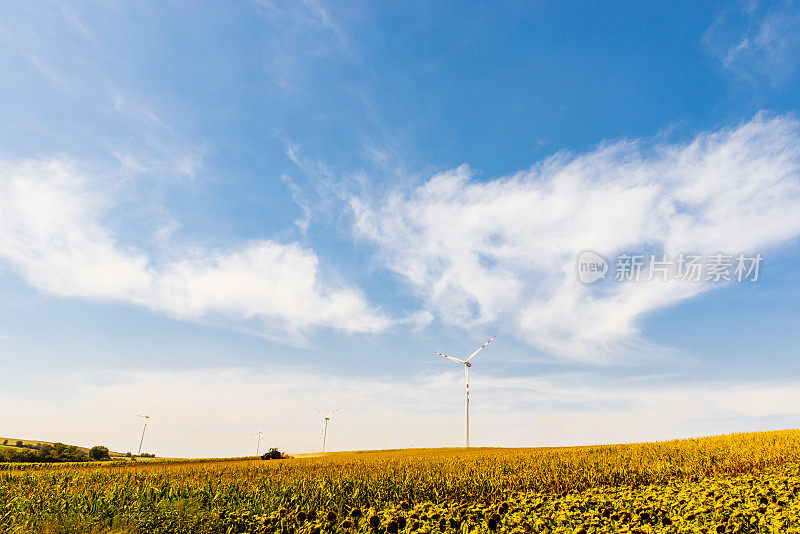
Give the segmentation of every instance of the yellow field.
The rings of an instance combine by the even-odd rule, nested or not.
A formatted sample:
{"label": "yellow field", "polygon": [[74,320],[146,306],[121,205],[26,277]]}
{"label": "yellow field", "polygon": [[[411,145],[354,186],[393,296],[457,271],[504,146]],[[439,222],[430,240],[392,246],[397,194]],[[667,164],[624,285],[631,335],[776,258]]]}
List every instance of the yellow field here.
{"label": "yellow field", "polygon": [[793,430],[632,445],[538,449],[433,449],[348,453],[276,461],[236,460],[24,466],[0,465],[0,532],[254,532],[311,533],[331,532],[449,534],[476,532],[530,533],[653,532],[800,532],[800,431]]}

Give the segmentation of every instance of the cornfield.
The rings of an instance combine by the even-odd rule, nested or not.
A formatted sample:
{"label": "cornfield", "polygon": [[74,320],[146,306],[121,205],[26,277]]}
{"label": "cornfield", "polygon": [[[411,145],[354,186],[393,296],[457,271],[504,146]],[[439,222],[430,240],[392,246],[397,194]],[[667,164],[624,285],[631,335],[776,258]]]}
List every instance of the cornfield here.
{"label": "cornfield", "polygon": [[427,449],[342,453],[316,457],[269,461],[248,459],[45,465],[0,464],[0,532],[284,533],[459,534],[496,532],[522,534],[538,533],[763,532],[800,532],[800,431],[790,430],[644,444],[540,449]]}

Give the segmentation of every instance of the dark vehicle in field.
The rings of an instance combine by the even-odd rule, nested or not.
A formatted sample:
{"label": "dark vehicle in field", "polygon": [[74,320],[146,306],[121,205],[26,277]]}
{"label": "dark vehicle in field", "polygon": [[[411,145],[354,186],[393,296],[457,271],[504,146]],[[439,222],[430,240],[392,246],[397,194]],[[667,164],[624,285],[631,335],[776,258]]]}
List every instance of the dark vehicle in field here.
{"label": "dark vehicle in field", "polygon": [[260,458],[264,460],[281,459],[285,456],[276,448],[271,448],[268,452],[264,453]]}

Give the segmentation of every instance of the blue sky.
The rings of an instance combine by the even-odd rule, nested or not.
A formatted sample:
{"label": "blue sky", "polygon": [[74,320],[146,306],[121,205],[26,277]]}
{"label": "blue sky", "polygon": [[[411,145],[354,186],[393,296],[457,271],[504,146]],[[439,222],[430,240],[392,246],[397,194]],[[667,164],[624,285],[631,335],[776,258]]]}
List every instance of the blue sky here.
{"label": "blue sky", "polygon": [[[13,2],[0,22],[0,349],[0,434],[133,449],[139,436],[136,414],[158,405],[145,448],[166,456],[246,455],[252,433],[263,420],[269,442],[297,452],[318,448],[320,423],[314,410],[341,408],[327,441],[333,449],[460,445],[463,431],[463,375],[432,351],[465,354],[497,334],[473,367],[472,442],[479,445],[541,445],[646,440],[797,425],[800,234],[800,9],[795,2],[665,3],[632,9],[630,4],[499,3],[319,3],[309,0],[295,3],[256,1],[222,3]],[[622,252],[763,254],[757,283],[579,284],[574,273],[575,257],[586,248],[612,258]]]}

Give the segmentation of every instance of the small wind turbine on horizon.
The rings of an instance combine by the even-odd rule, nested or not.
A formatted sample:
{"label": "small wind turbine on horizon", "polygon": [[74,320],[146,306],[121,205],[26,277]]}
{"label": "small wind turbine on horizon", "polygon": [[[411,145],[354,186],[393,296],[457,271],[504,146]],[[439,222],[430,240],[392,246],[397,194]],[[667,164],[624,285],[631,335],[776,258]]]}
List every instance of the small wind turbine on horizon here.
{"label": "small wind turbine on horizon", "polygon": [[251,438],[252,437],[258,436],[257,449],[256,456],[258,456],[260,451],[260,443],[262,438],[263,432],[263,424],[262,422],[259,429],[260,430],[251,434]]}
{"label": "small wind turbine on horizon", "polygon": [[154,411],[156,407],[154,405],[149,412],[145,415],[139,414],[136,416],[144,419],[144,425],[139,447],[137,455],[141,455],[141,451],[144,437],[147,427],[150,418],[151,418]]}
{"label": "small wind turbine on horizon", "polygon": [[324,416],[319,410],[315,408],[318,414],[323,418],[324,422],[323,431],[323,435],[322,452],[325,452],[326,441],[327,427],[329,421],[333,416],[333,415],[339,411],[339,409],[337,409],[332,412],[327,416]]}
{"label": "small wind turbine on horizon", "polygon": [[485,343],[474,352],[465,360],[458,359],[441,353],[436,352],[434,353],[459,363],[464,364],[466,387],[466,421],[465,442],[465,446],[469,448],[469,369],[472,365],[470,360],[497,336],[493,337]]}

